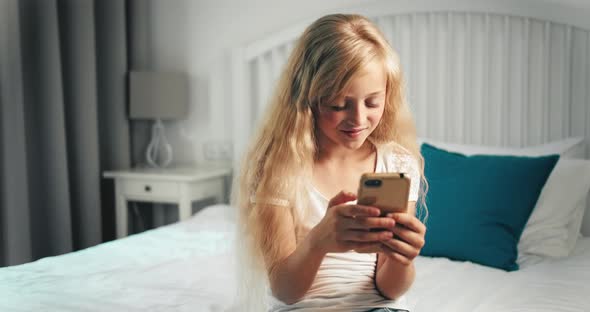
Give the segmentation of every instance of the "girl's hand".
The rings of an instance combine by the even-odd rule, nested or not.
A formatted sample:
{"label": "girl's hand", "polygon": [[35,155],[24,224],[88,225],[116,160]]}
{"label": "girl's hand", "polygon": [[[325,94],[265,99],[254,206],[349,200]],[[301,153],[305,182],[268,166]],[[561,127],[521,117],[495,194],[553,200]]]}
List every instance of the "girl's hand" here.
{"label": "girl's hand", "polygon": [[380,254],[394,260],[406,265],[410,264],[414,258],[418,256],[425,243],[425,236],[426,228],[424,224],[412,214],[406,213],[391,213],[386,216],[395,220],[396,225],[392,230],[395,237],[384,242],[383,243]]}
{"label": "girl's hand", "polygon": [[[394,219],[386,217],[380,217],[380,209],[368,206],[345,204],[345,203],[357,199],[356,195],[352,193],[342,191],[330,200],[326,213],[321,221],[310,231],[309,238],[312,242],[312,246],[323,253],[336,252],[344,252],[355,249],[377,248],[378,249],[382,242],[390,240],[393,236],[392,232],[384,229],[392,229],[395,223]],[[371,232],[370,229],[382,229],[378,231]]]}

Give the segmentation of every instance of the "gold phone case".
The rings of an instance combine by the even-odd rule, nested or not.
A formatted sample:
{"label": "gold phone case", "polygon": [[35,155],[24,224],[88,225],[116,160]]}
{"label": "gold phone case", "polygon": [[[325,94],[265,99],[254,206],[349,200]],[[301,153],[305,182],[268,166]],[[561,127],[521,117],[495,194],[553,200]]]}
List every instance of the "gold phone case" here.
{"label": "gold phone case", "polygon": [[361,177],[358,194],[358,204],[374,206],[380,208],[383,215],[392,212],[406,212],[409,198],[410,182],[410,178],[404,173],[364,173]]}

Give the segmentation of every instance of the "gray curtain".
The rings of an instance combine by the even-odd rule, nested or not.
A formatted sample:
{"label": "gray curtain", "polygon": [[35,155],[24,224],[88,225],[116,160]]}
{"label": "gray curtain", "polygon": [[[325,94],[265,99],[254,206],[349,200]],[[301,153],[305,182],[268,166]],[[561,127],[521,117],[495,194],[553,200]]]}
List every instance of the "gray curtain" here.
{"label": "gray curtain", "polygon": [[0,266],[15,265],[92,246],[114,237],[114,213],[111,182],[102,179],[101,174],[105,170],[126,168],[130,166],[129,129],[126,113],[126,78],[127,66],[126,2],[117,0],[0,0]]}

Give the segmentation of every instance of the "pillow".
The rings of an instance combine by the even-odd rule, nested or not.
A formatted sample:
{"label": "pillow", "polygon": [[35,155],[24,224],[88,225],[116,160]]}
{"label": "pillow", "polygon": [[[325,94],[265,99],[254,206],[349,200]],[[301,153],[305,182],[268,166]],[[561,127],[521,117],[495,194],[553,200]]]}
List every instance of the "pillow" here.
{"label": "pillow", "polygon": [[427,224],[426,243],[421,252],[423,256],[441,256],[456,260],[470,261],[484,265],[511,271],[517,270],[517,245],[525,225],[539,197],[541,190],[560,156],[554,155],[535,157],[483,155],[468,156],[458,153],[449,152],[425,143],[420,148],[425,161],[425,175],[429,183],[429,190],[426,198],[429,214]]}
{"label": "pillow", "polygon": [[565,257],[571,253],[579,236],[581,226],[586,205],[586,198],[590,188],[590,160],[572,159],[563,158],[558,161],[542,191],[537,204],[525,228],[518,246],[519,254],[529,254],[556,257]]}
{"label": "pillow", "polygon": [[[496,147],[438,142],[434,146],[468,155],[477,154],[517,155],[530,156],[536,156],[554,154],[561,154],[560,158],[542,190],[540,197],[526,225],[518,246],[519,256],[518,263],[527,254],[555,257],[568,256],[572,251],[579,235],[586,204],[584,204],[590,188],[589,182],[588,165],[590,161],[573,160],[568,158],[584,158],[586,147],[584,137],[575,137],[530,147],[520,148]],[[428,139],[418,139],[421,141],[430,143],[435,141]],[[563,187],[566,185],[576,185],[576,187]]]}

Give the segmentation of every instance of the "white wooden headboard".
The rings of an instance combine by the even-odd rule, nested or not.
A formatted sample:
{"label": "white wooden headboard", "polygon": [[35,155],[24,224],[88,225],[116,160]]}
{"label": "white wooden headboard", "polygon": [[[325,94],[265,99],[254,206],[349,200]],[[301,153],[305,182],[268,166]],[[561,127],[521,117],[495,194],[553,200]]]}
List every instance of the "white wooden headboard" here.
{"label": "white wooden headboard", "polygon": [[[419,136],[456,143],[465,143],[519,147],[533,145],[574,136],[587,137],[586,159],[590,154],[590,4],[537,0],[484,1],[480,0],[431,0],[425,1],[381,0],[368,2],[360,9],[343,8],[340,13],[357,13],[370,17],[381,29],[400,56],[406,80],[408,99],[416,120]],[[264,110],[275,83],[296,39],[317,16],[260,40],[235,49],[231,66],[232,90],[234,161],[239,160],[244,152],[257,121]],[[584,225],[590,230],[590,216]]]}

